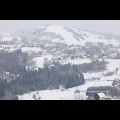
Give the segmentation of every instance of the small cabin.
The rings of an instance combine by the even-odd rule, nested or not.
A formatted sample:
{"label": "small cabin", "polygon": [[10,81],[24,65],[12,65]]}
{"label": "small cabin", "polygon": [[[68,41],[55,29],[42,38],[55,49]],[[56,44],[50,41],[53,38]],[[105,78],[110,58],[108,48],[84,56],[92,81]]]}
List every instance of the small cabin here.
{"label": "small cabin", "polygon": [[94,97],[96,101],[97,100],[106,100],[107,97],[106,96],[104,93],[96,93]]}

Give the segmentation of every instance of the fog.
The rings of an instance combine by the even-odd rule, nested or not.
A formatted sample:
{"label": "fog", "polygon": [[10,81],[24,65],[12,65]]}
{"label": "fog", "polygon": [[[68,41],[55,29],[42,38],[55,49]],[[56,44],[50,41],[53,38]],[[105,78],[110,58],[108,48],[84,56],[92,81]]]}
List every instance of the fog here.
{"label": "fog", "polygon": [[110,33],[118,35],[120,35],[120,20],[0,20],[0,34],[1,34],[9,32],[15,32],[17,30],[21,30],[28,29],[32,28],[37,27],[48,24],[51,25],[60,25],[70,27],[75,27],[81,29],[89,30],[93,31],[106,33]]}

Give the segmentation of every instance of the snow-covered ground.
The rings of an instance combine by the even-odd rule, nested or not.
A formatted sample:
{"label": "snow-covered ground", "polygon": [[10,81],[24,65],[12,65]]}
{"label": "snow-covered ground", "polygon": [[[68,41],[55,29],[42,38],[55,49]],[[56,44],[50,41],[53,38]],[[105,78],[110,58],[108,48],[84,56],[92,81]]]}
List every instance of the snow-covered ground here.
{"label": "snow-covered ground", "polygon": [[44,31],[49,32],[53,32],[57,34],[62,35],[62,36],[64,39],[65,43],[69,44],[67,45],[75,44],[77,44],[75,45],[79,44],[79,40],[78,42],[73,36],[73,34],[69,32],[65,29],[63,28],[65,27],[59,26],[48,26],[46,30]]}
{"label": "snow-covered ground", "polygon": [[[53,37],[53,38],[47,35],[46,34],[40,37],[39,34],[36,36],[32,35],[30,31],[29,35],[31,36],[27,36],[27,33],[25,34],[28,38],[32,36],[33,37],[32,39],[37,38],[37,43],[39,39],[40,40],[46,40],[59,43],[65,43],[68,45],[76,45],[85,46],[87,42],[88,43],[92,43],[97,44],[100,42],[106,44],[104,45],[113,44],[111,45],[116,46],[120,45],[120,41],[119,43],[118,39],[113,39],[115,38],[108,39],[103,35],[102,35],[95,33],[85,31],[81,31],[74,29],[76,28],[71,28],[74,32],[71,32],[66,29],[62,26],[42,26],[37,29],[45,30],[45,32],[51,32],[55,33],[65,39],[63,40],[58,37]],[[112,81],[116,79],[120,79],[120,78],[117,74],[116,76],[116,68],[120,68],[120,60],[118,59],[105,59],[105,61],[109,62],[106,67],[106,70],[102,72],[94,73],[84,73],[84,77],[86,81],[84,85],[78,86],[78,89],[83,90],[87,90],[88,87],[97,86],[112,86]],[[51,90],[39,91],[39,93],[35,92],[33,92],[19,96],[19,99],[33,99],[33,95],[37,94],[35,95],[38,97],[36,98],[41,97],[41,100],[65,100],[73,100],[74,98],[74,92],[76,89],[76,87],[68,89],[66,89],[63,93],[60,89],[56,90]],[[44,62],[45,64],[45,58],[48,62],[49,61],[54,57],[51,55],[42,55],[44,56],[34,58],[33,61],[35,61],[37,67],[43,68]],[[61,60],[61,64],[68,64],[68,63],[77,65],[85,63],[90,63],[91,61],[92,60],[85,58],[87,59],[75,59],[73,60],[69,59],[65,60]],[[38,53],[42,51],[45,51],[40,48],[36,47],[23,47],[20,49],[24,52],[28,52],[31,53],[35,52]],[[0,50],[5,49],[6,51],[10,51],[10,52],[15,50],[19,47],[12,45],[2,45],[1,47],[0,45]],[[13,40],[15,40],[9,32],[8,34],[4,34],[0,41],[5,42]],[[103,76],[103,73],[107,73],[108,72],[114,72],[114,74],[110,76]],[[86,96],[85,93],[81,93],[81,99],[85,99]],[[45,47],[56,45],[57,44],[45,44]],[[19,42],[23,42],[21,38],[17,37],[16,37]],[[75,35],[75,31],[78,35],[79,37],[76,38]],[[120,74],[120,69],[118,72],[119,76]]]}
{"label": "snow-covered ground", "polygon": [[[109,63],[107,66],[107,70],[106,70],[102,72],[94,73],[84,73],[84,77],[86,81],[85,84],[78,86],[77,85],[77,89],[82,90],[87,90],[87,88],[91,87],[95,86],[93,87],[106,86],[112,86],[112,84],[113,80],[117,78],[119,79],[119,76],[114,74],[111,76],[103,76],[103,72],[106,72],[110,69],[111,70],[115,70],[115,68],[119,67],[120,61],[118,60],[113,60],[109,59],[105,60],[110,62]],[[34,100],[34,99],[36,95],[36,99],[45,100],[74,100],[74,92],[76,89],[76,87],[72,87],[74,88],[67,89],[62,92],[60,89],[50,90],[37,91],[29,93],[27,93],[23,95],[19,95],[19,100]],[[86,98],[87,97],[85,92],[81,92],[80,94],[80,98],[81,100],[85,100]],[[101,78],[98,80],[92,80],[94,78],[92,77],[97,78]],[[87,80],[90,79],[91,79],[91,80]]]}
{"label": "snow-covered ground", "polygon": [[43,68],[44,66],[45,60],[46,58],[49,62],[53,57],[52,55],[45,55],[41,57],[37,57],[32,60],[36,62],[36,67],[38,67]]}
{"label": "snow-covered ground", "polygon": [[108,39],[104,39],[106,38],[103,36],[99,36],[98,34],[90,33],[92,32],[83,31],[78,32],[85,37],[83,38],[86,40],[79,41],[82,43],[80,44],[84,46],[86,42],[96,43],[100,43],[99,42],[106,44],[104,45],[113,44],[114,46],[118,46],[120,44],[119,41],[114,39],[115,40],[111,39],[112,40]]}
{"label": "snow-covered ground", "polygon": [[41,48],[33,47],[23,47],[20,49],[24,52],[28,52],[31,51],[36,52],[40,52],[41,50]]}
{"label": "snow-covered ground", "polygon": [[[91,78],[91,81],[93,77],[96,78],[101,78],[98,80],[107,80],[108,82],[108,80],[112,81],[116,79],[120,79],[120,78],[117,74],[116,76],[116,68],[119,68],[120,66],[120,60],[118,59],[105,59],[105,61],[109,62],[106,66],[106,70],[102,72],[92,73],[84,73],[84,77],[86,80],[90,80]],[[110,76],[103,76],[103,73],[107,73],[108,72],[114,72],[114,74]]]}
{"label": "snow-covered ground", "polygon": [[[29,93],[22,95],[17,96],[19,97],[19,100],[34,100],[33,95],[36,95],[37,100],[38,99],[40,98],[40,100],[74,100],[74,92],[76,89],[76,87],[72,87],[74,88],[67,89],[62,92],[60,89],[53,90],[49,90],[37,91]],[[82,90],[87,90],[87,88],[94,86],[112,86],[112,81],[103,81],[105,82],[101,81],[85,81],[87,82],[83,85],[79,86],[77,86],[77,89]],[[80,98],[81,100],[85,100],[86,96],[86,93],[85,92],[81,92],[80,94]]]}
{"label": "snow-covered ground", "polygon": [[[78,30],[74,28],[72,28],[72,29],[74,32],[71,32],[66,29],[62,26],[43,26],[36,28],[38,29],[42,30],[40,29],[46,30],[43,32],[52,32],[58,34],[56,35],[61,35],[64,39],[65,40],[61,40],[58,38],[52,38],[52,39],[48,36],[44,36],[44,35],[40,37],[38,35],[38,38],[40,38],[44,40],[50,40],[54,42],[60,42],[60,43],[62,42],[67,44],[68,45],[79,45],[84,46],[86,42],[90,42],[96,44],[100,42],[106,44],[104,45],[113,44],[114,46],[118,46],[120,44],[118,39],[113,38],[109,39],[106,39],[104,35],[102,35],[95,33],[86,31]],[[12,35],[11,34],[7,34],[2,36],[4,37],[0,40],[3,41],[10,41],[14,38],[10,36]],[[75,33],[76,32],[79,36],[79,41],[75,36],[74,31]],[[16,39],[20,40],[22,39],[18,38]],[[29,37],[28,35],[27,37]],[[31,35],[31,32],[30,33]],[[27,33],[26,34],[27,36]],[[82,39],[83,38],[85,39]]]}
{"label": "snow-covered ground", "polygon": [[8,41],[10,41],[14,38],[12,37],[4,37],[0,40],[3,42]]}
{"label": "snow-covered ground", "polygon": [[[106,44],[104,45],[113,44],[114,46],[118,46],[120,44],[118,40],[114,39],[106,39],[105,36],[101,36],[98,34],[96,34],[91,32],[83,31],[79,31],[75,29],[73,29],[74,31],[78,33],[78,34],[84,38],[85,39],[78,38],[80,39],[79,41],[75,38],[73,33],[68,31],[62,26],[47,26],[45,32],[53,32],[60,35],[64,38],[64,43],[65,43],[69,45],[73,45],[71,44],[75,45],[79,45],[84,46],[86,42],[90,42],[96,44],[98,44],[100,42]],[[62,42],[60,39],[60,41],[58,40],[56,41]]]}
{"label": "snow-covered ground", "polygon": [[51,40],[53,41],[51,42],[60,43],[64,43],[64,41],[60,39],[55,38]]}
{"label": "snow-covered ground", "polygon": [[61,61],[63,65],[64,64],[68,64],[68,63],[72,64],[77,65],[85,63],[90,63],[92,61],[89,59],[78,59],[70,60],[72,59],[69,59]]}
{"label": "snow-covered ground", "polygon": [[109,63],[106,68],[108,71],[115,71],[115,69],[120,67],[120,60],[118,59],[105,59],[105,61],[109,62]]}

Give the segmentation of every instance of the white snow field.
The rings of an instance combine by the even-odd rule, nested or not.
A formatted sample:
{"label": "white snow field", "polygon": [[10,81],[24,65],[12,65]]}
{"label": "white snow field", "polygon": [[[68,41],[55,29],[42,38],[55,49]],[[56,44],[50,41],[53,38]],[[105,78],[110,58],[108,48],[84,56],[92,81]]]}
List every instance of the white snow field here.
{"label": "white snow field", "polygon": [[61,64],[68,64],[69,63],[73,65],[73,64],[76,65],[82,64],[85,63],[90,63],[92,61],[89,59],[76,59],[72,60],[70,59],[66,59],[68,60],[63,60],[62,59]]}
{"label": "white snow field", "polygon": [[80,41],[80,44],[84,46],[86,42],[90,42],[96,44],[100,42],[106,44],[104,45],[113,44],[114,46],[118,46],[120,44],[118,40],[113,39],[109,40],[111,39],[105,39],[105,37],[103,36],[99,36],[98,34],[94,34],[94,33],[83,31],[78,32],[85,37],[84,38],[85,40]]}
{"label": "white snow field", "polygon": [[[118,59],[119,60],[115,59],[105,59],[105,61],[109,62],[106,66],[106,70],[102,72],[92,73],[84,73],[84,77],[86,80],[90,80],[94,77],[95,78],[101,78],[98,80],[103,81],[101,80],[106,81],[104,80],[109,81],[107,80],[112,81],[116,79],[120,79],[120,78],[117,74],[116,76],[116,72],[115,72],[117,67],[118,69],[120,66],[120,60]],[[114,72],[114,74],[110,76],[103,76],[103,73],[107,73],[108,72]],[[119,70],[118,73],[119,75]]]}
{"label": "white snow field", "polygon": [[79,44],[79,40],[78,42],[73,36],[74,35],[63,28],[65,27],[59,26],[48,26],[46,30],[44,31],[49,32],[53,32],[57,34],[62,35],[62,36],[64,39],[65,43],[69,45],[73,44],[77,44],[75,45]]}
{"label": "white snow field", "polygon": [[31,51],[36,52],[40,52],[41,50],[41,48],[33,47],[23,47],[20,49],[24,52],[28,52]]}
{"label": "white snow field", "polygon": [[[78,45],[85,46],[86,41],[87,42],[90,42],[96,44],[98,44],[100,42],[106,44],[104,45],[113,44],[115,46],[116,46],[120,45],[119,40],[114,38],[108,39],[104,37],[106,36],[102,35],[101,35],[97,33],[91,32],[80,30],[74,29],[76,28],[70,28],[79,35],[82,37],[79,37],[79,40],[76,39],[73,32],[68,31],[67,29],[62,26],[56,26],[52,25],[54,26],[43,26],[36,28],[41,30],[42,29],[46,32],[53,32],[57,34],[62,36],[65,39],[63,40],[62,40],[58,38],[52,38],[51,41],[55,42],[66,43],[68,45]],[[9,32],[8,34],[4,34],[2,39],[0,40],[3,41],[11,41],[13,38]],[[46,40],[48,39],[49,41],[50,37],[48,36],[43,36],[40,38]],[[20,40],[22,39],[18,38],[16,39]],[[28,35],[27,37],[29,37]],[[82,39],[83,38],[85,39]]]}
{"label": "white snow field", "polygon": [[[33,96],[33,94],[34,96],[35,94],[38,101],[40,97],[40,100],[74,100],[74,92],[76,89],[76,87],[72,87],[74,88],[67,89],[62,92],[60,89],[50,90],[37,91],[29,93],[22,95],[20,95],[18,96],[19,100],[35,100]],[[112,86],[112,81],[103,81],[105,82],[101,81],[85,81],[87,82],[83,85],[79,86],[77,86],[77,89],[82,90],[87,90],[88,87],[97,86]],[[81,92],[80,94],[80,98],[81,100],[85,100],[86,96],[86,93],[85,92]]]}
{"label": "white snow field", "polygon": [[106,69],[110,71],[114,71],[115,69],[120,67],[120,60],[118,59],[106,59],[104,60],[110,63],[108,64]]}
{"label": "white snow field", "polygon": [[4,37],[0,40],[3,42],[8,41],[10,41],[14,38],[12,37]]}
{"label": "white snow field", "polygon": [[[80,40],[79,41],[74,37],[73,33],[68,31],[62,26],[47,26],[45,32],[53,32],[60,35],[64,38],[64,41],[63,42],[67,44],[68,45],[73,45],[71,44],[75,45],[79,45],[83,46],[86,44],[84,43],[90,42],[94,44],[98,44],[100,42],[106,44],[104,45],[113,44],[114,46],[118,46],[120,44],[119,41],[113,38],[114,39],[107,39],[102,35],[96,34],[91,32],[83,31],[79,31],[75,29],[72,29],[84,38],[84,40],[80,38],[79,38]],[[63,41],[59,40],[57,38],[57,42],[61,42]],[[54,38],[53,41],[55,42]]]}
{"label": "white snow field", "polygon": [[32,60],[36,62],[36,67],[41,68],[45,67],[44,66],[45,60],[46,57],[49,62],[53,57],[52,55],[45,55],[41,57],[36,57]]}
{"label": "white snow field", "polygon": [[[119,67],[120,63],[120,61],[118,60],[105,59],[107,60],[105,61],[109,61],[109,65],[108,63],[107,68],[105,71],[96,73],[84,73],[84,77],[86,81],[85,80],[85,84],[78,86],[77,85],[77,89],[82,90],[87,90],[87,88],[95,86],[97,87],[98,86],[112,86],[112,83],[114,79],[119,79],[120,77],[118,75],[114,74],[111,76],[103,76],[103,73],[108,71],[109,70],[113,70],[113,71],[117,68]],[[38,101],[40,97],[40,100],[74,100],[74,92],[76,89],[76,87],[74,87],[72,88],[67,89],[62,92],[60,89],[50,90],[34,91],[36,92],[27,93],[23,95],[19,95],[19,100],[35,100],[33,96],[37,95],[36,96],[36,98]],[[80,98],[81,100],[85,100],[86,98],[87,97],[85,92],[81,92],[80,94]],[[93,77],[100,78],[99,80],[92,80]],[[89,79],[91,80],[88,80]]]}
{"label": "white snow field", "polygon": [[[52,38],[51,40],[49,36],[42,36],[41,39],[45,40],[49,40],[49,39],[53,42],[62,43],[60,42],[65,43],[68,45],[76,45],[85,46],[87,42],[88,43],[98,44],[100,42],[105,44],[106,45],[113,44],[113,46],[117,46],[120,45],[119,40],[114,38],[109,39],[103,35],[91,32],[85,31],[79,31],[75,29],[73,29],[74,33],[69,31],[62,26],[43,26],[39,29],[42,29],[43,28],[45,32],[53,32],[57,34],[62,36],[65,39],[63,40],[62,40],[58,38]],[[86,84],[77,87],[80,90],[87,90],[88,87],[99,86],[112,86],[112,84],[113,80],[118,79],[120,79],[120,78],[115,72],[117,70],[115,69],[120,67],[120,60],[118,59],[105,59],[105,61],[109,62],[106,67],[106,70],[102,72],[92,73],[84,73],[85,83]],[[76,89],[76,87],[73,87],[74,88],[67,89],[62,92],[60,89],[51,90],[47,90],[37,91],[29,93],[25,93],[24,95],[19,95],[19,99],[22,100],[36,100],[34,99],[41,100],[74,100],[74,92]],[[77,65],[85,63],[90,63],[91,61],[90,59],[86,58],[82,59],[75,59],[73,60],[69,59],[65,60],[61,60],[60,64],[68,64],[68,63]],[[53,56],[51,55],[45,55],[43,56],[34,58],[33,61],[35,61],[37,67],[43,68],[44,66],[45,60],[47,57],[47,61],[48,61],[52,60]],[[24,47],[22,48],[21,48],[23,52],[30,52],[28,51],[40,52],[41,50],[40,48],[34,47]],[[80,95],[80,98],[81,100],[86,98],[86,93],[82,92]],[[113,75],[109,76],[103,76],[103,73],[107,73],[108,72],[113,72],[115,73]],[[77,38],[73,35],[75,34],[74,31],[75,32],[80,36],[78,41]],[[120,74],[120,71],[118,71],[118,74]],[[7,38],[5,38],[2,40],[6,39],[7,41]],[[83,38],[85,39],[82,39]]]}

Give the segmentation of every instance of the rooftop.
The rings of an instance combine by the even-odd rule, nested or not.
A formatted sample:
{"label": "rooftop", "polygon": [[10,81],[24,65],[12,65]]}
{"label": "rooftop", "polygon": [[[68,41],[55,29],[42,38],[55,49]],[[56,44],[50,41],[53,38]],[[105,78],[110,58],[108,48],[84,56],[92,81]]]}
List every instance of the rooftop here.
{"label": "rooftop", "polygon": [[100,97],[105,97],[107,96],[103,93],[98,93],[96,94]]}

